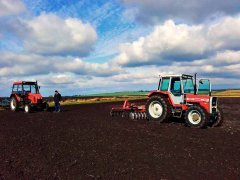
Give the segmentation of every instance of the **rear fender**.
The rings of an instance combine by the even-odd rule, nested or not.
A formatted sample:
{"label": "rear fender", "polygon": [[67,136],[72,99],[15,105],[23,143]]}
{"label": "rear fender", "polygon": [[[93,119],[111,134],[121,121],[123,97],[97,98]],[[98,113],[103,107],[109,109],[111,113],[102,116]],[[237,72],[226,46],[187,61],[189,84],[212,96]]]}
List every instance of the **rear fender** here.
{"label": "rear fender", "polygon": [[160,91],[151,91],[148,95],[149,98],[153,96],[160,96],[168,101],[171,106],[175,107],[179,107],[179,105],[175,105],[169,93],[170,92]]}
{"label": "rear fender", "polygon": [[21,100],[21,97],[16,94],[13,94],[9,97],[11,98],[15,98],[17,101],[18,102],[22,101]]}
{"label": "rear fender", "polygon": [[150,91],[147,96],[150,97],[157,95],[157,96],[161,96],[166,98],[170,95],[169,94],[168,92],[160,91]]}

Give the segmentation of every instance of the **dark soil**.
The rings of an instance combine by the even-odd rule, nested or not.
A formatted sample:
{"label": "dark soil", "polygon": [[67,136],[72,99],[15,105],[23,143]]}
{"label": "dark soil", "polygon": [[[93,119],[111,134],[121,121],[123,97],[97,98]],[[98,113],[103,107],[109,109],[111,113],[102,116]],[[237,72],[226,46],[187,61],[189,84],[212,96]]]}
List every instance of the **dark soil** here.
{"label": "dark soil", "polygon": [[0,179],[229,179],[240,179],[240,103],[238,98],[220,99],[220,105],[223,109],[225,120],[223,125],[218,128],[196,129],[186,127],[183,123],[173,119],[172,123],[157,124],[143,120],[135,121],[127,119],[113,118],[109,116],[109,112],[112,106],[120,103],[89,104],[87,105],[65,106],[62,113],[44,112],[37,112],[29,114],[22,112],[0,111]]}

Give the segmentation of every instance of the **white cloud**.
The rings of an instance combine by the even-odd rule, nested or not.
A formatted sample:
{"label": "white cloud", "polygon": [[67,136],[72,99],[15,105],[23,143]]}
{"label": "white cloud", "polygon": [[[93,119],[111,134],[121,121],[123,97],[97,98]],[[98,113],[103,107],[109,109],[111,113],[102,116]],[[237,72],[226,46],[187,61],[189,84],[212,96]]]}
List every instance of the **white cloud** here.
{"label": "white cloud", "polygon": [[27,50],[33,53],[45,54],[50,55],[73,55],[84,56],[88,55],[91,50],[92,50],[97,38],[97,35],[94,28],[88,23],[83,23],[80,19],[76,19],[72,18],[63,19],[53,14],[47,14],[43,13],[41,15],[30,20],[25,20],[23,21],[27,29],[27,32],[22,32],[24,44]]}
{"label": "white cloud", "polygon": [[123,70],[119,67],[113,66],[107,63],[99,64],[101,63],[93,63],[85,62],[78,58],[67,57],[51,56],[50,57],[33,54],[18,54],[9,52],[0,53],[0,75],[4,77],[24,76],[29,75],[29,76],[33,75],[37,75],[53,73],[73,73],[81,75],[96,76],[102,77],[105,76],[109,76],[120,73]]}
{"label": "white cloud", "polygon": [[240,49],[240,43],[239,45],[240,37],[240,17],[239,15],[235,17],[227,17],[223,18],[217,22],[211,25],[208,29],[208,33],[207,35],[208,39],[214,47],[216,49]]}
{"label": "white cloud", "polygon": [[156,26],[153,32],[148,35],[149,36],[139,38],[138,40],[132,43],[124,44],[120,46],[120,55],[114,59],[114,62],[121,65],[132,66],[144,65],[149,64],[167,64],[171,60],[185,58],[195,58],[204,55],[207,49],[208,45],[208,41],[205,39],[203,26],[190,26],[182,24],[176,25],[173,21],[169,20],[162,25]]}
{"label": "white cloud", "polygon": [[[124,44],[120,45],[120,52],[118,56],[113,59],[112,63],[117,64],[122,66],[133,67],[147,65],[164,65],[176,62],[191,61],[201,59],[206,59],[215,54],[219,56],[214,58],[220,59],[215,63],[218,63],[225,61],[222,59],[227,58],[229,62],[238,62],[238,52],[236,55],[236,49],[240,49],[240,17],[227,17],[211,24],[194,26],[183,24],[176,24],[171,20],[166,21],[164,24],[155,26],[154,31],[145,37],[141,37],[137,40],[131,43]],[[216,52],[224,52],[224,55]]]}
{"label": "white cloud", "polygon": [[5,16],[17,14],[22,12],[26,10],[26,9],[25,5],[20,1],[22,0],[1,0],[0,3],[0,17],[3,16]]}
{"label": "white cloud", "polygon": [[65,72],[70,72],[78,74],[88,75],[101,76],[110,76],[116,74],[117,74],[123,70],[118,66],[111,66],[110,64],[106,63],[101,64],[97,63],[93,63],[85,62],[78,58],[75,58],[75,59],[61,63],[57,63],[54,65],[58,72],[62,71]]}
{"label": "white cloud", "polygon": [[240,51],[236,51],[226,50],[228,51],[221,52],[216,55],[213,59],[215,60],[216,64],[220,64],[221,65],[222,63],[227,64],[239,64],[240,62]]}
{"label": "white cloud", "polygon": [[[150,24],[154,23],[155,24],[167,19],[172,19],[180,21],[196,22],[198,23],[213,18],[226,15],[234,15],[240,12],[238,8],[240,4],[239,0],[233,0],[229,1],[223,0],[210,0],[212,1],[204,0],[177,0],[179,1],[173,0],[122,0],[123,4],[126,5],[128,11],[133,11],[133,15],[135,12],[135,19],[140,22]],[[128,14],[132,14],[130,13],[128,12]]]}

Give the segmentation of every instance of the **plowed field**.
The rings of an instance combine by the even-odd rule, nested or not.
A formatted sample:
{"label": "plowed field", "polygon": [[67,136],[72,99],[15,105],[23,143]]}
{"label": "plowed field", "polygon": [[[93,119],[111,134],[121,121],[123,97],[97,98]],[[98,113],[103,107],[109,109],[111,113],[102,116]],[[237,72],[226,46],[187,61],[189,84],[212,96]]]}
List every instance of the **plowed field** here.
{"label": "plowed field", "polygon": [[0,111],[0,179],[240,179],[240,98],[221,98],[220,102],[225,118],[224,124],[219,128],[193,129],[185,126],[183,122],[172,119],[171,123],[160,124],[149,122],[145,120],[134,121],[129,119],[113,118],[109,116],[109,112],[112,106],[122,104],[120,103],[107,103],[67,106],[63,107],[63,112],[59,113],[47,112],[38,112],[27,114],[23,112],[11,112],[10,110]]}

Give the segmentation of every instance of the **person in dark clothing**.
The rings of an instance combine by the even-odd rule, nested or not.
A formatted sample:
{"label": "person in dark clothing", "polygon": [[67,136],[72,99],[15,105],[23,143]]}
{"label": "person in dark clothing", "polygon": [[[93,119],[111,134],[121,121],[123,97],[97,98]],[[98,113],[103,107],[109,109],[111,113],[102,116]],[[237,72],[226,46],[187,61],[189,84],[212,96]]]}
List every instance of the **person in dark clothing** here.
{"label": "person in dark clothing", "polygon": [[60,110],[60,102],[62,98],[60,93],[56,90],[55,91],[54,98],[55,108],[55,112],[60,112],[61,108]]}

